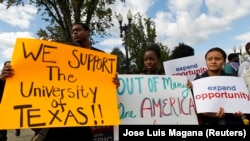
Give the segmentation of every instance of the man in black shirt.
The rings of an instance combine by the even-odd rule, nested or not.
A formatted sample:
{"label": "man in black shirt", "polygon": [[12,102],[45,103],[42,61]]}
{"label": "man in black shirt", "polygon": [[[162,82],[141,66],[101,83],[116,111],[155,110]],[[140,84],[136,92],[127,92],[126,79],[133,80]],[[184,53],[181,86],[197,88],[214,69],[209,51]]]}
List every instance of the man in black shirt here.
{"label": "man in black shirt", "polygon": [[[33,129],[35,131],[35,135],[39,135],[38,136],[34,136],[31,140],[32,141],[36,141],[38,140],[34,140],[39,136],[42,139],[38,141],[91,141],[93,140],[93,136],[92,132],[91,127],[85,126],[82,127],[66,127],[62,128],[62,127],[55,128],[51,128]],[[75,23],[72,28],[72,35],[75,41],[77,46],[89,49],[104,52],[100,50],[91,46],[91,43],[89,38],[90,36],[90,31],[89,27],[85,24],[81,23]],[[13,76],[13,71],[11,65],[4,66],[2,74],[3,80],[4,78]],[[116,75],[113,79],[113,83],[118,87],[120,83]]]}
{"label": "man in black shirt", "polygon": [[[91,131],[91,127],[66,127],[62,128],[50,128],[44,140],[45,141],[87,141],[91,141],[93,140],[93,136]],[[91,43],[89,38],[90,36],[90,30],[88,26],[88,25],[81,23],[75,23],[72,28],[73,38],[76,43],[77,46],[84,48],[101,51],[101,50],[95,48],[91,46]]]}

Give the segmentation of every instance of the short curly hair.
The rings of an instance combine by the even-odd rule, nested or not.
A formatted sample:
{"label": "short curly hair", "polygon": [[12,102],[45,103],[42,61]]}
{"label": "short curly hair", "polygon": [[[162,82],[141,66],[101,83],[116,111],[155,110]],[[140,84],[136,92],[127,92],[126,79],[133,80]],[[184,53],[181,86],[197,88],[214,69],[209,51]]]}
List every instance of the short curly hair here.
{"label": "short curly hair", "polygon": [[86,31],[90,31],[90,29],[89,25],[88,25],[85,23],[79,22],[77,22],[72,25],[81,25],[84,30]]}
{"label": "short curly hair", "polygon": [[180,43],[179,45],[174,48],[174,50],[172,50],[172,54],[170,55],[169,60],[176,59],[184,57],[193,56],[194,54],[194,49],[190,46],[183,43]]}
{"label": "short curly hair", "polygon": [[161,58],[161,50],[159,46],[160,45],[154,44],[152,44],[146,48],[145,51],[146,52],[147,51],[151,51],[155,52],[156,56],[157,54],[158,59]]}

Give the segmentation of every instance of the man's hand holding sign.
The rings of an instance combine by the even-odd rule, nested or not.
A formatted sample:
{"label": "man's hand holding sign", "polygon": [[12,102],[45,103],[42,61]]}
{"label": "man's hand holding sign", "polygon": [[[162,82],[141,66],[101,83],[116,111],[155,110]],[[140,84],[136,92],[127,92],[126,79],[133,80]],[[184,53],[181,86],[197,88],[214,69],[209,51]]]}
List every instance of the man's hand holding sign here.
{"label": "man's hand holding sign", "polygon": [[116,56],[103,53],[91,50],[48,41],[28,39],[17,39],[16,44],[11,62],[12,67],[15,71],[13,77],[9,77],[6,82],[3,99],[0,108],[1,113],[5,115],[0,117],[1,123],[0,128],[5,129],[23,128],[46,127],[80,126],[107,125],[118,125],[120,121],[117,106],[116,86],[111,82],[116,72]]}

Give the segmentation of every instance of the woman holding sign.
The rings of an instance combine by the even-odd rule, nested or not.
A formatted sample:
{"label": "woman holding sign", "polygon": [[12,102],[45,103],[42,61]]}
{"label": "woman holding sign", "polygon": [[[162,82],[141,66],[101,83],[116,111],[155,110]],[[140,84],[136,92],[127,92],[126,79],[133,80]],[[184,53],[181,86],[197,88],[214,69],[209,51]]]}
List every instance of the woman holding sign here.
{"label": "woman holding sign", "polygon": [[[194,80],[206,77],[219,76],[231,76],[231,75],[224,72],[223,70],[223,66],[226,62],[226,55],[225,51],[220,48],[217,47],[209,49],[205,55],[205,60],[208,70],[205,72],[200,76]],[[231,124],[243,125],[243,121],[241,117],[243,116],[243,115],[241,111],[238,111],[233,114],[229,113],[225,113],[223,107],[220,107],[217,113],[204,113],[198,114],[199,124],[204,125],[233,125]],[[192,83],[189,81],[188,80],[187,86],[190,88],[192,88]]]}

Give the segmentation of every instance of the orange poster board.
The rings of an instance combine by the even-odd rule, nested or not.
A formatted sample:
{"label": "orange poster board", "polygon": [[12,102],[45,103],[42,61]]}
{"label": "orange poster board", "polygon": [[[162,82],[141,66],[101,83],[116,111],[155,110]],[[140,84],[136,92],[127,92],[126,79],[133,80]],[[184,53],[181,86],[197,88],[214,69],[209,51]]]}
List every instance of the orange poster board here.
{"label": "orange poster board", "polygon": [[14,76],[6,80],[3,98],[0,106],[1,120],[0,129],[32,128],[51,127],[83,126],[108,125],[117,125],[120,123],[116,91],[116,87],[112,80],[116,73],[117,57],[113,55],[69,45],[41,40],[18,38],[16,42],[11,63],[14,70]]}

